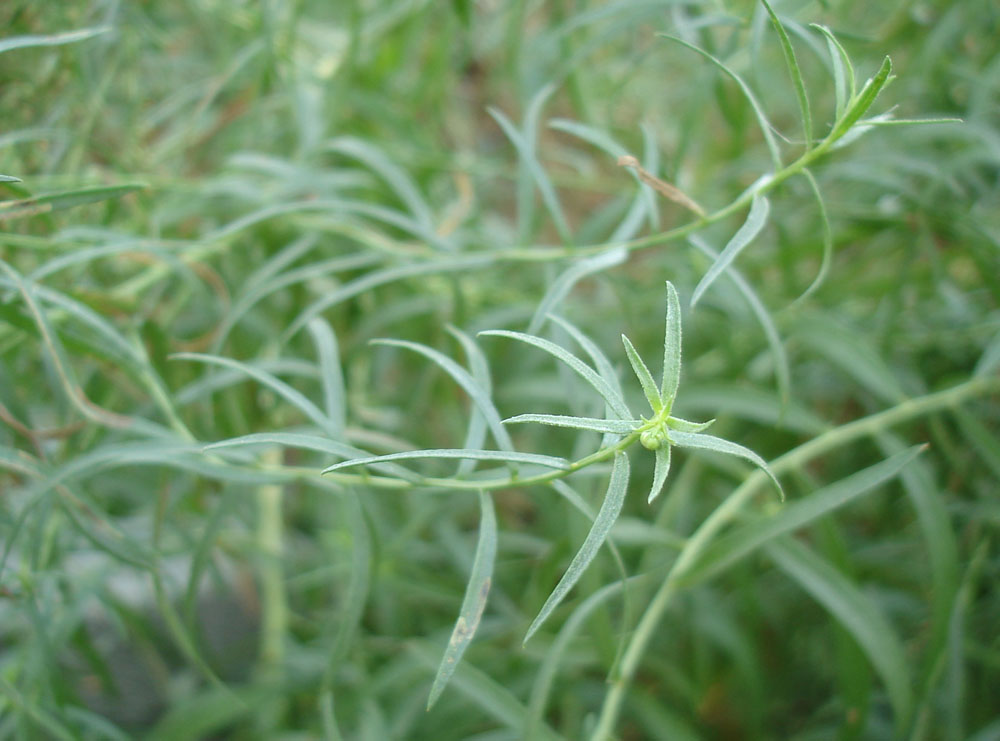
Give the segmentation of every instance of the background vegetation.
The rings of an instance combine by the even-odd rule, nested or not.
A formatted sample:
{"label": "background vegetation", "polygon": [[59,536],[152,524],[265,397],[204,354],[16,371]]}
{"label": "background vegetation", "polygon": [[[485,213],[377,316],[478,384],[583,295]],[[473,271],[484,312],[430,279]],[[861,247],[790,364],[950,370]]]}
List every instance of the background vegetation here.
{"label": "background vegetation", "polygon": [[[0,6],[0,520],[0,735],[6,738],[456,739],[587,738],[1000,738],[1000,498],[1000,132],[1000,12],[991,0],[773,1],[788,47],[761,4],[742,0],[586,2],[232,0],[12,2]],[[607,356],[633,410],[646,406],[618,337],[625,331],[658,377],[667,279],[679,290],[684,326],[684,371],[675,409],[771,460],[789,498],[784,506],[741,459],[680,449],[662,496],[647,505],[654,456],[635,445],[623,512],[581,580],[523,647],[524,634],[583,542],[607,488],[611,467],[603,461],[551,484],[498,486],[485,497],[455,485],[511,472],[488,462],[400,461],[398,467],[319,472],[344,458],[421,449],[497,447],[456,371],[418,348],[369,343],[379,337],[418,343],[463,366],[504,418],[527,412],[602,417],[605,404],[583,379],[534,347],[475,333],[492,328],[532,331],[590,358],[548,311],[566,319]],[[890,55],[895,78],[864,116],[964,119],[960,124],[855,127],[810,166],[770,185],[758,180],[818,145],[845,112],[848,68],[816,23],[828,28],[854,62],[859,90]],[[578,460],[601,447],[601,434],[532,425],[508,425],[517,450]],[[755,237],[691,308],[695,287],[747,217],[750,187],[769,188],[770,214]],[[427,697],[463,605],[476,637],[430,711]],[[628,153],[714,215],[704,221],[615,164]],[[255,444],[203,447],[259,432]],[[747,89],[774,129],[761,125]],[[431,487],[407,471],[439,477]]]}

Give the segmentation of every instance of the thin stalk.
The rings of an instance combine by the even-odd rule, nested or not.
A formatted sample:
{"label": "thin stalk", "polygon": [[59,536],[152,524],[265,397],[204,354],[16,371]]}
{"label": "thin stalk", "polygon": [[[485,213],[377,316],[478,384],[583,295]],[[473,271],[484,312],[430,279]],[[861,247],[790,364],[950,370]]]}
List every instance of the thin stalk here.
{"label": "thin stalk", "polygon": [[[635,630],[622,658],[617,675],[610,680],[610,689],[606,695],[597,726],[591,738],[595,741],[611,739],[625,693],[665,612],[682,586],[682,577],[719,531],[735,517],[741,509],[768,479],[762,471],[756,470],[713,512],[689,539],[671,568],[664,582],[651,601]],[[772,471],[779,474],[798,468],[810,460],[855,440],[936,411],[957,406],[969,398],[1000,389],[1000,378],[977,377],[949,389],[905,401],[893,407],[830,430],[788,452],[770,464]]]}
{"label": "thin stalk", "polygon": [[[261,560],[259,571],[261,596],[260,671],[262,676],[273,679],[280,672],[284,659],[285,648],[284,643],[288,619],[288,613],[282,564],[283,539],[282,486],[274,484],[268,484],[257,488],[257,503],[258,519],[256,531],[256,544]],[[266,463],[279,466],[282,454],[280,449],[268,450],[264,455]]]}

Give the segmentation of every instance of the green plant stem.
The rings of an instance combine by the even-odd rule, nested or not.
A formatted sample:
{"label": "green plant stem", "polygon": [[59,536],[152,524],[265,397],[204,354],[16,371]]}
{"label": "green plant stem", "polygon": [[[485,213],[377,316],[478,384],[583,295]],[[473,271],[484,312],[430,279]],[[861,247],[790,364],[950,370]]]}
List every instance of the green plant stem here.
{"label": "green plant stem", "polygon": [[[257,489],[257,503],[258,517],[256,538],[260,559],[261,620],[259,671],[263,678],[273,679],[280,672],[284,659],[284,640],[287,630],[288,614],[282,565],[283,536],[282,489],[280,485],[267,484]],[[272,465],[279,465],[282,453],[280,449],[274,449],[265,454],[266,461]]]}
{"label": "green plant stem", "polygon": [[[762,471],[756,470],[709,516],[688,540],[659,590],[654,596],[636,628],[622,658],[617,675],[610,680],[610,688],[605,697],[598,724],[592,736],[593,741],[604,741],[611,739],[625,693],[666,610],[679,590],[683,587],[682,578],[719,531],[735,517],[741,509],[768,479]],[[770,464],[774,474],[788,472],[821,455],[860,438],[939,410],[957,406],[967,399],[1000,389],[1000,377],[977,377],[949,389],[905,401],[893,407],[830,430],[788,452]]]}

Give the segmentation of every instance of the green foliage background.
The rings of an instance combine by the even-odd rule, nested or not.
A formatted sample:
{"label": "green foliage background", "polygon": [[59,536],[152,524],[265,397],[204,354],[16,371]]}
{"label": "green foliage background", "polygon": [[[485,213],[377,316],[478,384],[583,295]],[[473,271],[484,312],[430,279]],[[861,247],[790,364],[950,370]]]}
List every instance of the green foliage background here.
{"label": "green foliage background", "polygon": [[[859,89],[889,54],[896,77],[865,115],[954,120],[913,126],[861,125],[810,167],[816,188],[798,170],[771,190],[768,223],[691,309],[692,292],[746,217],[750,188],[775,169],[767,135],[786,166],[808,148],[794,78],[764,5],[741,0],[586,2],[237,0],[13,2],[0,12],[0,392],[0,736],[6,738],[457,739],[586,738],[1000,739],[1000,486],[1000,12],[991,0],[773,2],[796,56],[817,143],[839,115],[833,48],[813,23],[828,27],[855,63]],[[567,318],[611,360],[634,410],[646,405],[618,337],[625,331],[648,363],[663,351],[664,281],[677,286],[684,318],[684,369],[675,409],[772,462],[789,497],[783,506],[740,459],[678,450],[661,498],[647,505],[654,457],[635,445],[624,511],[579,583],[526,644],[524,634],[584,540],[607,487],[611,467],[601,461],[551,485],[504,486],[477,498],[473,464],[403,460],[404,469],[319,472],[345,457],[484,445],[481,412],[439,363],[376,337],[418,342],[471,369],[503,417],[532,413],[601,417],[605,404],[583,380],[536,349],[476,333],[493,327],[532,332],[580,350],[538,307]],[[511,424],[517,450],[577,460],[601,448],[601,434]],[[431,710],[426,701],[457,618],[484,610],[473,641]],[[615,163],[628,153],[712,214],[704,223]],[[715,56],[752,91],[773,128],[763,128],[739,83],[687,43]],[[205,450],[205,445],[257,433],[272,441]],[[464,600],[485,579],[488,603]],[[407,470],[446,482],[428,487]]]}

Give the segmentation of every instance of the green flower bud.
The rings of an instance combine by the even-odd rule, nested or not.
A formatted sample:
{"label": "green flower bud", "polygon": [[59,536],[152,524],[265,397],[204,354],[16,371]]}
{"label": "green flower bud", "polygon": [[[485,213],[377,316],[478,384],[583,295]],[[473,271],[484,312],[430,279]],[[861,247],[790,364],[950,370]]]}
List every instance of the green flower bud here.
{"label": "green flower bud", "polygon": [[643,431],[640,436],[640,443],[647,449],[653,451],[657,450],[668,442],[667,436],[665,430],[661,427],[655,427]]}

